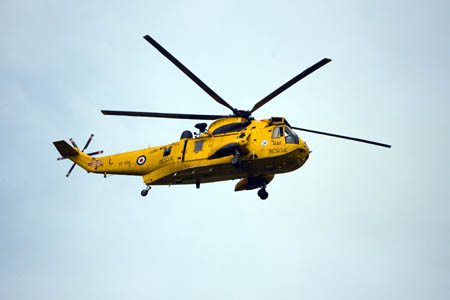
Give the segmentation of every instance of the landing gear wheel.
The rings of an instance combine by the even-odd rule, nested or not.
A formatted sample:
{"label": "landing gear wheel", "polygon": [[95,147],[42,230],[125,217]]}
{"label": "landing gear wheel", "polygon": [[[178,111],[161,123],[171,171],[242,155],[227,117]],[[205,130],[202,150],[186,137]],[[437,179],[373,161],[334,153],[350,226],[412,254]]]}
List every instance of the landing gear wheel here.
{"label": "landing gear wheel", "polygon": [[261,200],[266,200],[268,198],[268,194],[265,188],[261,188],[258,192],[259,193],[257,193]]}
{"label": "landing gear wheel", "polygon": [[141,196],[145,197],[146,196],[147,196],[150,189],[151,189],[150,185],[147,185],[146,189],[143,189],[141,192]]}

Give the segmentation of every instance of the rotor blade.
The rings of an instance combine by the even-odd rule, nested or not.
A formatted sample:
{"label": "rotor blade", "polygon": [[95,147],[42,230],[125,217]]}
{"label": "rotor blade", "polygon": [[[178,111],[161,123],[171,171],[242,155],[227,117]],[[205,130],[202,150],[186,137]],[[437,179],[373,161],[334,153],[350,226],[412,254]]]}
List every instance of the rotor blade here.
{"label": "rotor blade", "polygon": [[327,58],[325,58],[320,61],[312,66],[308,68],[290,80],[278,88],[261,100],[255,104],[251,111],[250,112],[252,113],[281,93],[283,92],[296,83],[300,80],[307,76],[318,69],[331,61],[331,59]]}
{"label": "rotor blade", "polygon": [[90,156],[101,154],[103,153],[103,150],[99,150],[101,151],[97,151],[86,154]]}
{"label": "rotor blade", "polygon": [[71,137],[69,140],[75,148],[79,148],[75,142]]}
{"label": "rotor blade", "polygon": [[307,129],[295,127],[290,127],[293,129],[309,132],[318,134],[330,136],[340,138],[356,141],[370,144],[383,147],[390,148],[391,148],[391,145],[381,143],[357,138],[340,135],[329,133],[318,131]]}
{"label": "rotor blade", "polygon": [[69,176],[76,165],[74,162],[73,164],[66,175],[66,177],[70,177]]}
{"label": "rotor blade", "polygon": [[[92,153],[87,153],[87,155],[91,156],[101,154],[105,151],[101,150],[100,151],[90,152]],[[57,158],[58,162],[60,160],[64,160],[69,158],[66,157],[59,157]]]}
{"label": "rotor blade", "polygon": [[91,134],[89,138],[82,151],[80,152],[84,152],[89,145],[92,140],[92,139],[94,135],[95,134]]}
{"label": "rotor blade", "polygon": [[225,106],[234,112],[234,108],[229,104],[209,87],[185,66],[172,55],[158,43],[152,38],[148,35],[145,35],[144,38],[147,41],[159,51],[163,55],[173,63],[177,67],[184,73],[217,102]]}
{"label": "rotor blade", "polygon": [[225,115],[209,115],[191,114],[169,113],[146,112],[130,111],[120,111],[104,110],[100,111],[105,115],[129,116],[138,117],[146,117],[167,118],[180,119],[203,120],[213,120],[230,117]]}

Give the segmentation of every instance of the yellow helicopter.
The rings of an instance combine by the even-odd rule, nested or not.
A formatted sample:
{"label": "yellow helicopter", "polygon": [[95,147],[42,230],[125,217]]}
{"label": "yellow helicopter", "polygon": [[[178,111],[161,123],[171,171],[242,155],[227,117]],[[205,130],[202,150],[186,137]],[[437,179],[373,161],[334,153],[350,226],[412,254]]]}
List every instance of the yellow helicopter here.
{"label": "yellow helicopter", "polygon": [[266,187],[276,174],[291,172],[301,167],[308,159],[310,151],[305,142],[298,137],[294,130],[298,130],[361,142],[389,148],[390,145],[362,139],[291,126],[284,117],[274,117],[257,121],[250,115],[278,95],[302,79],[331,61],[331,59],[325,58],[300,73],[255,104],[251,110],[239,110],[233,107],[216,93],[151,37],[146,34],[145,39],[216,101],[231,110],[232,114],[223,115],[190,114],[101,110],[104,115],[204,120],[214,121],[208,127],[206,123],[199,123],[194,126],[199,132],[183,131],[179,140],[170,144],[101,157],[93,157],[104,152],[83,153],[92,141],[92,134],[82,150],[70,139],[73,147],[63,140],[52,142],[62,156],[58,160],[67,158],[74,162],[66,176],[70,175],[74,167],[78,165],[90,173],[111,174],[142,176],[146,187],[140,193],[146,197],[152,185],[168,185],[195,184],[198,189],[201,183],[240,179],[235,187],[235,191],[258,189],[258,196],[264,201],[268,196]]}

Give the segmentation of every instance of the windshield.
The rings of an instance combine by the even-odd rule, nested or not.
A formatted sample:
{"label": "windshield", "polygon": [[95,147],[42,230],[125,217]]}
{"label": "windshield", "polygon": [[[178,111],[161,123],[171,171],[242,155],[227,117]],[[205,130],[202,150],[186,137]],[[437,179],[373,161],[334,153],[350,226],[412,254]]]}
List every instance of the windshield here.
{"label": "windshield", "polygon": [[285,129],[285,138],[286,144],[299,144],[299,139],[295,132],[293,130],[286,126]]}

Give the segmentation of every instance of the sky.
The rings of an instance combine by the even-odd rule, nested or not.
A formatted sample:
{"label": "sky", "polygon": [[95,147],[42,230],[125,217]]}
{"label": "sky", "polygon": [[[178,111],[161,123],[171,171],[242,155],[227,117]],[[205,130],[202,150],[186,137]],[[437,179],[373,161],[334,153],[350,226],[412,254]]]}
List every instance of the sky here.
{"label": "sky", "polygon": [[[0,177],[0,299],[436,299],[450,298],[449,137],[450,123],[449,80],[450,26],[448,1],[166,1],[15,1],[5,0],[0,3],[0,130],[2,166]],[[254,191],[234,192],[235,181],[206,184],[196,191],[195,186],[154,187],[146,198],[141,198],[142,177],[122,176],[101,177],[76,167],[69,178],[64,177],[71,164],[60,160],[52,141],[73,138],[81,146],[93,132],[95,136],[88,150],[104,150],[106,155],[174,142],[184,130],[195,130],[191,121],[102,116],[100,109],[217,114],[229,114],[228,110],[215,102],[142,38],[147,33],[153,37],[232,105],[245,110],[295,75],[326,56],[334,60],[286,91],[253,114],[256,119],[283,116],[294,126],[348,135],[393,144],[389,149],[302,132],[298,133],[313,152],[305,166],[291,173],[279,175],[268,185],[269,199],[261,202]]]}

